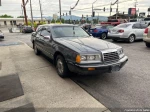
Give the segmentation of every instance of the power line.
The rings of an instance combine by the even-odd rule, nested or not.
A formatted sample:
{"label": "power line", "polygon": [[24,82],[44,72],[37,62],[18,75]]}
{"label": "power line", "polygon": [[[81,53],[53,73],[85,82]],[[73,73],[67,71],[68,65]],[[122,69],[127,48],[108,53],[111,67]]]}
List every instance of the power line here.
{"label": "power line", "polygon": [[72,10],[78,5],[79,1],[80,0],[77,0],[77,1],[74,7],[70,9],[72,9]]}
{"label": "power line", "polygon": [[[99,5],[94,7],[96,8],[104,6],[110,6],[110,2],[109,4]],[[82,10],[91,9],[93,7],[88,7],[88,8],[76,9],[74,10]],[[128,2],[132,0],[127,0],[125,1],[118,2],[118,4]]]}

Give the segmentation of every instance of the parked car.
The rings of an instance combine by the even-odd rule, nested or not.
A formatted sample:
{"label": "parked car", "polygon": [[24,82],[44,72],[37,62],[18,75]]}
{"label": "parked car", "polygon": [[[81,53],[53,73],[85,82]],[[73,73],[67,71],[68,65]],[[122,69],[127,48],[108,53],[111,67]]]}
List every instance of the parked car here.
{"label": "parked car", "polygon": [[144,41],[147,47],[150,47],[150,25],[149,27],[145,29],[143,41]]}
{"label": "parked car", "polygon": [[46,55],[53,60],[54,64],[56,67],[58,73],[61,77],[65,77],[69,75],[69,71],[84,75],[87,74],[95,74],[99,73],[108,72],[119,71],[125,64],[128,60],[128,57],[123,53],[123,49],[119,46],[109,42],[95,38],[94,38],[84,31],[81,27],[74,25],[69,25],[65,24],[59,25],[54,24],[56,25],[48,24],[50,25],[45,25],[39,26],[39,30],[36,30],[38,31],[32,33],[31,41],[32,41],[35,54],[39,55],[41,51],[42,52]]}
{"label": "parked car", "polygon": [[143,39],[143,35],[144,33],[146,27],[147,29],[147,26],[148,25],[144,24],[137,22],[131,22],[127,23],[121,24],[111,29],[109,33],[108,31],[108,37],[112,39],[113,41],[124,40],[130,42],[128,43],[132,43],[136,40],[138,40]]}
{"label": "parked car", "polygon": [[32,33],[34,31],[32,27],[30,26],[23,26],[22,31],[22,33]]}
{"label": "parked car", "polygon": [[4,39],[4,35],[2,31],[0,29],[0,39]]}
{"label": "parked car", "polygon": [[97,37],[101,39],[106,39],[107,37],[108,31],[114,27],[115,26],[109,25],[96,25],[95,27],[90,29],[89,31],[90,35],[91,33],[93,37]]}
{"label": "parked car", "polygon": [[146,23],[149,27],[150,23],[150,18],[144,18],[145,25]]}
{"label": "parked car", "polygon": [[122,23],[126,23],[128,21],[125,19],[110,19],[106,22],[101,22],[102,26],[104,24],[109,24],[115,26],[116,26]]}
{"label": "parked car", "polygon": [[139,20],[135,19],[132,19],[128,22],[137,22]]}

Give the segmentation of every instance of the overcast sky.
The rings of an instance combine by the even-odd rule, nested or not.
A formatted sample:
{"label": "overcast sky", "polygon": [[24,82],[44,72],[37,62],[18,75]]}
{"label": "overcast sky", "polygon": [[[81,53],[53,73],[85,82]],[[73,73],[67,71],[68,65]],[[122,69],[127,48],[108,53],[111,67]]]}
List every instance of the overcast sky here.
{"label": "overcast sky", "polygon": [[[13,16],[16,17],[22,15],[21,5],[22,1],[23,0],[1,0],[2,2],[2,6],[0,6],[0,15],[4,14],[8,14]],[[42,6],[42,8],[44,16],[51,16],[55,13],[57,13],[58,15],[59,9],[59,0],[41,0]],[[77,7],[72,11],[72,15],[74,15],[81,16],[83,13],[84,17],[86,15],[91,15],[91,11],[92,9],[90,7],[92,6],[92,2],[96,1],[94,0],[79,0],[79,3]],[[119,3],[119,11],[122,12],[124,11],[126,13],[128,12],[128,8],[134,7],[135,3],[135,0],[120,0],[118,1],[122,3]],[[77,0],[61,0],[62,4],[62,13],[68,13],[71,6],[72,7],[73,7]],[[137,8],[139,8],[139,11],[142,12],[147,12],[147,10],[150,6],[150,0],[137,0]],[[109,4],[114,2],[117,0],[97,0],[97,1],[94,5],[94,7],[95,9],[102,8],[106,7],[106,9],[110,7],[111,6],[107,4]],[[40,16],[39,0],[30,0],[32,1],[33,11],[33,15],[37,17]],[[104,16],[109,16],[109,11],[106,10],[106,12],[100,11],[96,11],[96,14],[97,16],[99,12],[99,15]],[[30,18],[30,7],[29,2],[26,7],[27,11],[27,14]],[[113,10],[112,14],[114,14],[116,10],[114,9],[118,6],[115,5],[111,7],[113,8]],[[82,10],[80,10],[85,8],[90,8],[91,9]],[[103,5],[107,5],[108,6],[101,6]]]}

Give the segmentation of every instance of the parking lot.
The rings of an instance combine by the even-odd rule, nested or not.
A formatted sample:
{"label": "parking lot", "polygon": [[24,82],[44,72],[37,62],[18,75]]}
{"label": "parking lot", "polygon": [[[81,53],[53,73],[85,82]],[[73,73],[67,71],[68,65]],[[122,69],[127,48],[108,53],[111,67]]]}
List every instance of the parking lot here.
{"label": "parking lot", "polygon": [[[125,66],[121,71],[112,73],[108,73],[96,75],[88,76],[83,76],[75,74],[74,74],[69,78],[72,80],[76,83],[96,99],[113,112],[119,112],[121,108],[121,110],[132,108],[146,108],[150,107],[150,99],[149,101],[150,93],[149,87],[150,85],[150,71],[149,67],[150,63],[150,49],[146,47],[143,41],[137,41],[131,44],[130,44],[126,42],[118,42],[114,43],[117,44],[123,47],[124,49],[125,54],[128,56],[129,60]],[[25,43],[29,46],[32,47],[32,45],[30,41],[31,34],[12,33],[12,34],[5,32],[6,38],[4,41],[0,41],[0,46],[18,45],[21,44]],[[46,63],[47,69],[50,69],[54,67],[52,65],[49,61],[47,64],[47,59],[44,58],[46,57],[42,55],[35,60],[37,62],[42,59],[43,63]],[[21,75],[23,82],[27,83],[25,79]],[[43,77],[42,81],[47,80]],[[38,85],[37,84],[36,88],[38,92]],[[108,41],[113,42],[109,39],[105,41]],[[56,76],[56,71],[53,71]],[[30,76],[29,76],[31,78],[35,78]],[[31,53],[31,51],[27,53]],[[37,82],[33,82],[34,84]],[[32,73],[30,74],[33,74],[33,70]],[[23,73],[26,74],[28,73]],[[38,75],[37,78],[39,77]]]}

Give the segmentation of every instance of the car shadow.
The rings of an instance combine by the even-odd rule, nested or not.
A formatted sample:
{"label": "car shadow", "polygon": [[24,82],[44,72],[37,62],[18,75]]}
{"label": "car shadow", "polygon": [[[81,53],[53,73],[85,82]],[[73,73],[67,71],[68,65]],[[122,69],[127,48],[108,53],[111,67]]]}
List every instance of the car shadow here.
{"label": "car shadow", "polygon": [[[133,44],[128,42],[129,41],[124,41],[120,40],[116,41],[111,40],[110,42],[114,43],[127,44]],[[135,43],[143,42],[142,38],[141,40],[135,40],[134,44]]]}
{"label": "car shadow", "polygon": [[0,39],[0,42],[6,41],[4,39]]}

